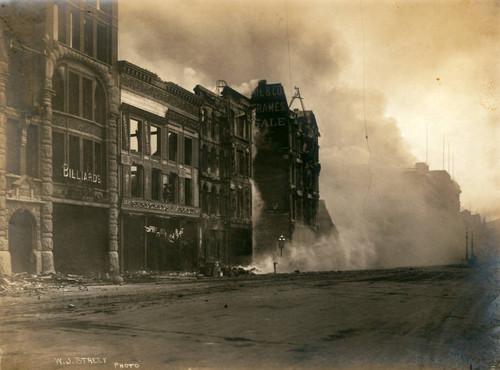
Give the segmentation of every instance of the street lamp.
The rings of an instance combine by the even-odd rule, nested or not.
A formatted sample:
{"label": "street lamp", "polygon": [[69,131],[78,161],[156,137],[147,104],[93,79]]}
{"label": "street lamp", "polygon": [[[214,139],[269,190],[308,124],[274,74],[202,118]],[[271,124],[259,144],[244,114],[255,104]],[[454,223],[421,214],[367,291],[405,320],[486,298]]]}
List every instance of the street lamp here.
{"label": "street lamp", "polygon": [[285,240],[286,240],[284,236],[282,235],[284,234],[280,234],[280,235],[277,240],[278,240],[278,246],[280,250],[280,255],[282,258],[282,253],[284,246]]}

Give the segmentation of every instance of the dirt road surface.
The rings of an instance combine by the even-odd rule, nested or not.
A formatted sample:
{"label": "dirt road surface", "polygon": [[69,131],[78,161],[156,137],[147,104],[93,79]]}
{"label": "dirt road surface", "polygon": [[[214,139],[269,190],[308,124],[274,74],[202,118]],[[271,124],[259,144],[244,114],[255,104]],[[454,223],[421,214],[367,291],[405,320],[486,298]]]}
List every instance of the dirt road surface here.
{"label": "dirt road surface", "polygon": [[0,297],[1,326],[0,331],[1,369],[22,369],[203,368],[254,368],[433,368],[486,369],[500,365],[500,326],[499,269],[495,267],[474,268],[441,267],[427,268],[273,275],[179,281],[162,281],[158,283],[69,287],[36,293]]}

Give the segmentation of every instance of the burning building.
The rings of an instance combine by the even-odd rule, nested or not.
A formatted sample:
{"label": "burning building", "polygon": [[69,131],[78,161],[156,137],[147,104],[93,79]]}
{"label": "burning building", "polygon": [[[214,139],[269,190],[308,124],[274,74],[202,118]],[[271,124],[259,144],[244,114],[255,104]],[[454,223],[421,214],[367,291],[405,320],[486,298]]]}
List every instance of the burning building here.
{"label": "burning building", "polygon": [[[260,255],[276,250],[278,236],[282,240],[310,240],[310,235],[318,235],[320,231],[324,233],[336,232],[334,226],[323,203],[319,199],[319,175],[320,171],[318,138],[320,135],[314,112],[305,110],[290,110],[282,84],[269,84],[262,79],[252,94],[251,100],[256,116],[256,131],[254,144],[256,151],[253,163],[254,179],[263,201],[263,206],[259,217],[254,226],[254,255]],[[321,224],[328,230],[320,230],[319,212],[321,212]]]}

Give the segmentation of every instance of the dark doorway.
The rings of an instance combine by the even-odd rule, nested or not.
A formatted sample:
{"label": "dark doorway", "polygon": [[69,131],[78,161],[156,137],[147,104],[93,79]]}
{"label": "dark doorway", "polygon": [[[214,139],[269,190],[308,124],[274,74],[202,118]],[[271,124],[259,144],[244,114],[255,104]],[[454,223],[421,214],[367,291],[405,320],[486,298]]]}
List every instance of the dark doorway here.
{"label": "dark doorway", "polygon": [[108,213],[106,209],[102,208],[60,204],[54,204],[53,209],[53,225],[54,261],[56,272],[79,274],[98,274],[106,271],[106,263],[108,236]]}
{"label": "dark doorway", "polygon": [[231,232],[231,240],[230,261],[231,265],[246,265],[251,263],[252,253],[252,234],[250,230],[244,229],[232,229]]}
{"label": "dark doorway", "polygon": [[128,215],[124,214],[123,217],[123,228],[122,232],[123,240],[123,259],[124,263],[123,270],[126,272],[132,272],[144,270],[145,266],[144,225],[144,217]]}
{"label": "dark doorway", "polygon": [[19,210],[13,214],[9,222],[9,249],[11,257],[12,273],[19,273],[24,272],[33,273],[35,269],[34,268],[33,237],[34,221],[32,216],[28,210]]}

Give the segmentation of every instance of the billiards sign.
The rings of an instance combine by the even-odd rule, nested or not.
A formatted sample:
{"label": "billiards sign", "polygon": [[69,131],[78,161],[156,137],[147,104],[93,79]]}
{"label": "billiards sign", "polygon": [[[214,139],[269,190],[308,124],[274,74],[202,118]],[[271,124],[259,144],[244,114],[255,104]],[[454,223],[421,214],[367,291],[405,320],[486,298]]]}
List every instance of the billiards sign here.
{"label": "billiards sign", "polygon": [[82,171],[75,169],[70,168],[69,165],[65,164],[63,166],[63,176],[66,178],[79,181],[92,183],[97,184],[101,184],[101,178],[100,174],[93,173],[89,171]]}

